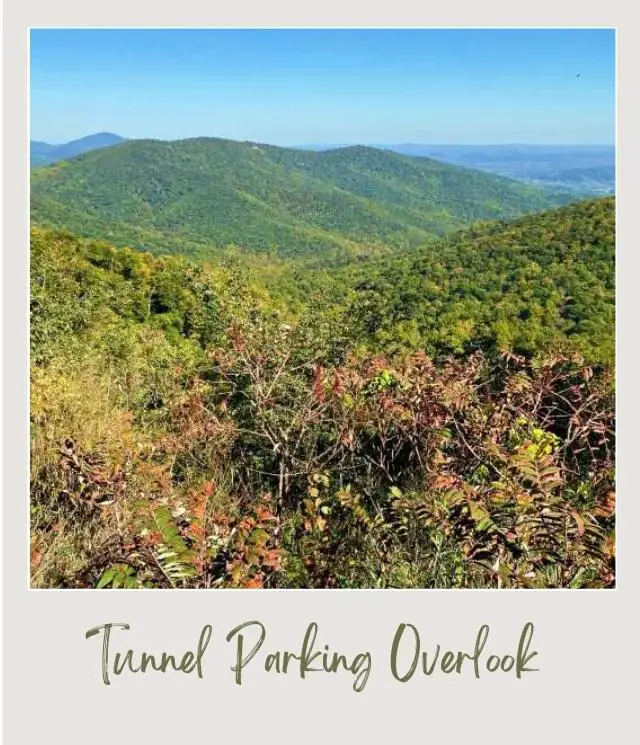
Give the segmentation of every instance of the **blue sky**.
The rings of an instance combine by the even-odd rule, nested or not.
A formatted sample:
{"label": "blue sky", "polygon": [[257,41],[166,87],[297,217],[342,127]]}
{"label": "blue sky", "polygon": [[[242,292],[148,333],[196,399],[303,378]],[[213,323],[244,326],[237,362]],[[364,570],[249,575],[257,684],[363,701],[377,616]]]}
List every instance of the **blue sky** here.
{"label": "blue sky", "polygon": [[316,143],[336,144],[373,143],[485,144],[490,143],[608,144],[615,140],[615,39],[613,30],[586,29],[566,30],[436,30],[230,30],[70,30],[44,29],[31,31],[31,138],[56,143],[101,131],[111,131],[127,137],[173,139],[198,136],[214,136],[284,145]]}

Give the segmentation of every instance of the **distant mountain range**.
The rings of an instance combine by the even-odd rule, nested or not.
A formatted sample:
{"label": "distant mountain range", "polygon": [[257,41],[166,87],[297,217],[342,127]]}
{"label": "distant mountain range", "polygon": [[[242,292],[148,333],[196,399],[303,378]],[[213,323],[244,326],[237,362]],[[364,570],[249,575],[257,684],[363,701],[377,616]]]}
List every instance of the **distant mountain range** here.
{"label": "distant mountain range", "polygon": [[130,140],[108,148],[109,136],[99,135],[81,145],[101,148],[32,172],[31,207],[33,221],[47,227],[63,228],[79,235],[157,252],[204,253],[232,244],[254,251],[274,251],[287,256],[352,256],[384,249],[415,246],[480,220],[506,219],[566,203],[572,196],[550,193],[509,179],[428,159],[362,146],[316,152],[205,137],[180,141]]}
{"label": "distant mountain range", "polygon": [[[406,143],[398,144],[380,143],[370,147],[418,157],[426,157],[443,162],[499,175],[539,186],[547,190],[572,192],[581,196],[609,195],[615,193],[615,146],[611,145],[437,145]],[[36,167],[74,157],[82,153],[123,143],[127,139],[111,133],[98,133],[61,145],[55,145],[31,140],[31,166]],[[343,149],[351,145],[310,144],[298,146],[294,149],[317,151]]]}
{"label": "distant mountain range", "polygon": [[[496,174],[533,184],[548,189],[570,191],[583,196],[595,196],[613,194],[615,190],[615,145],[434,145],[405,143],[401,144],[376,144],[375,147],[417,157],[427,157],[452,164]],[[304,149],[323,151],[336,146],[328,145],[304,145]]]}
{"label": "distant mountain range", "polygon": [[72,158],[85,152],[116,145],[126,141],[123,137],[115,134],[103,132],[94,134],[63,144],[56,145],[32,140],[30,144],[31,167],[45,165]]}

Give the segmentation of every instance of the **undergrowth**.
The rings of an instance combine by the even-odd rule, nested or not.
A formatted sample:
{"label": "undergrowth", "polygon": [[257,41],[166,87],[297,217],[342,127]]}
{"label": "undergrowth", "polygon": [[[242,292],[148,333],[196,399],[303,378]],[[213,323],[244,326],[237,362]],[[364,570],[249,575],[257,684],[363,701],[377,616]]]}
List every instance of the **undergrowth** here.
{"label": "undergrowth", "polygon": [[336,332],[335,318],[311,311],[294,322],[244,289],[241,281],[173,259],[159,259],[35,231],[32,248],[31,513],[31,579],[33,587],[108,588],[283,588],[483,587],[488,588],[613,587],[615,583],[614,373],[565,350],[525,357],[488,351],[435,360],[420,351],[388,357],[362,352],[356,354],[346,326]]}

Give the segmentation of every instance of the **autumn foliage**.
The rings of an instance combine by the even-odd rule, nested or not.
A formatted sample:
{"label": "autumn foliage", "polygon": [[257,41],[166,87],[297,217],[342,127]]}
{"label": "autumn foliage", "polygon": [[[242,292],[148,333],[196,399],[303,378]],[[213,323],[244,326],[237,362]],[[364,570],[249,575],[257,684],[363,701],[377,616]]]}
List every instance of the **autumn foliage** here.
{"label": "autumn foliage", "polygon": [[567,351],[523,356],[490,348],[459,356],[429,356],[423,349],[384,356],[351,344],[346,333],[318,314],[289,319],[206,270],[98,246],[86,249],[69,239],[36,233],[32,250],[32,329],[31,574],[34,587],[119,588],[267,588],[482,587],[486,588],[613,587],[615,583],[615,419],[613,370]]}

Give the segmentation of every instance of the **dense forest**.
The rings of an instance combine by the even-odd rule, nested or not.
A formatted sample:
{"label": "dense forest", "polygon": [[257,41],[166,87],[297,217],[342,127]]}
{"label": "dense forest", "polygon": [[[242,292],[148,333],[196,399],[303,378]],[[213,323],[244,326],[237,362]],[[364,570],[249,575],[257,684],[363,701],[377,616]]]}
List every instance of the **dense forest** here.
{"label": "dense forest", "polygon": [[373,255],[397,248],[419,246],[438,236],[460,229],[475,221],[509,218],[565,203],[576,197],[550,193],[509,179],[423,158],[416,158],[366,147],[348,147],[321,153],[226,140],[201,138],[174,142],[137,140],[94,151],[32,171],[31,218],[42,226],[66,229],[80,236],[108,240],[118,246],[129,246],[159,254],[178,253],[204,258],[229,245],[279,256],[331,259]]}
{"label": "dense forest", "polygon": [[614,361],[615,261],[614,198],[603,198],[516,220],[476,226],[430,248],[421,248],[364,265],[346,267],[341,273],[357,293],[352,311],[359,336],[376,339],[378,350],[408,349],[419,345],[433,355],[445,351],[457,354],[487,347],[529,355],[543,349],[569,347],[600,363]]}

